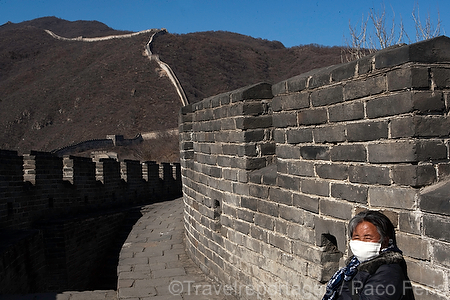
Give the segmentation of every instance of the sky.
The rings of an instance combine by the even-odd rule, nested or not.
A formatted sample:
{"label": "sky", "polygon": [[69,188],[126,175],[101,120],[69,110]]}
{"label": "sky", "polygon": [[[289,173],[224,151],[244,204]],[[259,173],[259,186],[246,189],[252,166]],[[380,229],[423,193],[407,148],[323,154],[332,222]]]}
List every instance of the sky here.
{"label": "sky", "polygon": [[361,28],[361,21],[367,18],[371,9],[378,15],[386,11],[386,29],[392,28],[392,20],[397,26],[401,21],[412,42],[415,42],[415,24],[412,16],[413,8],[424,26],[429,15],[434,28],[440,22],[441,34],[450,35],[450,0],[379,0],[375,1],[369,0],[278,0],[274,1],[262,0],[105,0],[0,0],[0,25],[9,21],[16,23],[42,17],[53,16],[70,21],[83,20],[93,20],[101,22],[114,29],[134,31],[134,32],[156,28],[166,28],[170,33],[179,34],[203,31],[228,31],[263,39],[280,41],[287,47],[311,44],[327,46],[345,46],[350,40],[349,25],[355,28]]}

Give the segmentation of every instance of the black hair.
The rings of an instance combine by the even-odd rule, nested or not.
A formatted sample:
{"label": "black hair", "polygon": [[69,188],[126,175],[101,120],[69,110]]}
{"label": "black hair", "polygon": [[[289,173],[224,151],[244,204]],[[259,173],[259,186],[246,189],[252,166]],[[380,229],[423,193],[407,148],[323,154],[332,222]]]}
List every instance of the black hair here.
{"label": "black hair", "polygon": [[349,223],[348,227],[350,238],[352,238],[353,233],[357,225],[364,221],[372,223],[376,228],[381,237],[380,243],[387,238],[389,239],[389,245],[396,245],[395,231],[394,226],[388,217],[378,211],[368,210],[359,213],[352,218]]}

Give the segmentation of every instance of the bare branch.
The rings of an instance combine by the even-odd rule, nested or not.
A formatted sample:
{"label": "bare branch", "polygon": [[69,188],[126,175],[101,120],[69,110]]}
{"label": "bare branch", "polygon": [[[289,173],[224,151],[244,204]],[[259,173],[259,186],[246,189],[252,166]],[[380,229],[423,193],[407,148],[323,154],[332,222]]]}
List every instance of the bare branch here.
{"label": "bare branch", "polygon": [[[390,28],[386,24],[386,11],[383,4],[381,11],[377,11],[370,9],[367,19],[363,17],[360,25],[353,27],[349,21],[350,41],[346,41],[346,52],[345,56],[348,61],[360,58],[365,55],[394,45],[401,44],[405,39],[411,44],[411,39],[406,31],[400,15],[400,23],[396,25],[394,9],[392,9],[393,16]],[[441,35],[441,23],[439,9],[438,12],[438,18],[435,26],[433,23],[429,12],[424,24],[421,22],[418,5],[416,3],[412,13],[412,17],[415,23],[416,37],[416,41],[428,39]]]}

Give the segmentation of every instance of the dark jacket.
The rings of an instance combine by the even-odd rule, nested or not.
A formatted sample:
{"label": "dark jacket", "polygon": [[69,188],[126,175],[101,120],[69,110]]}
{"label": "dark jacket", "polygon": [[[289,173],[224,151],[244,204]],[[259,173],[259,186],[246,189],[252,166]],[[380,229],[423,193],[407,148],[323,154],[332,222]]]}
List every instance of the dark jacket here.
{"label": "dark jacket", "polygon": [[337,299],[340,300],[414,300],[414,296],[407,273],[406,263],[401,253],[392,251],[388,251],[382,253],[378,256],[368,261],[362,263],[357,267],[358,271],[351,281],[344,282],[341,293]]}

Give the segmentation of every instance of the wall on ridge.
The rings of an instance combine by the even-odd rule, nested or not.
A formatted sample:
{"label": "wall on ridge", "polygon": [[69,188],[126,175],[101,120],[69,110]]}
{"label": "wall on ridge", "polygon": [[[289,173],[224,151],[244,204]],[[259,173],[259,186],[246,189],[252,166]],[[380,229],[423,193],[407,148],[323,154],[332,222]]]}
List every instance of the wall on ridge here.
{"label": "wall on ridge", "polygon": [[386,49],[352,62],[312,71],[273,85],[262,83],[212,97],[182,108],[180,115],[181,159],[187,247],[192,258],[206,273],[232,286],[243,298],[299,299],[319,299],[323,296],[325,284],[348,256],[348,240],[347,223],[358,212],[365,209],[382,210],[396,225],[398,245],[403,250],[417,299],[450,299],[449,281],[450,271],[450,159],[449,155],[450,141],[449,95],[450,89],[450,39],[444,36],[423,42]]}

